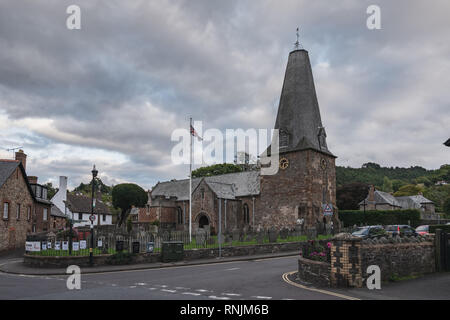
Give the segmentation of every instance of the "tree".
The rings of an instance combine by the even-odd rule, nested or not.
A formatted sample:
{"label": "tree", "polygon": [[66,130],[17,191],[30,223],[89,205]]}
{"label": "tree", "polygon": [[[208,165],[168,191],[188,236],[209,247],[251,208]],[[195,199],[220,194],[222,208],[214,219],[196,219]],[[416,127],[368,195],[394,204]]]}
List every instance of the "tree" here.
{"label": "tree", "polygon": [[392,192],[393,190],[393,184],[391,180],[388,177],[384,176],[383,181],[382,191],[387,192]]}
{"label": "tree", "polygon": [[135,184],[127,183],[119,184],[114,187],[112,191],[112,203],[115,208],[120,208],[121,212],[117,222],[120,227],[124,221],[125,222],[133,206],[138,207],[144,207],[147,203],[148,199],[148,195],[146,191],[139,186]]}
{"label": "tree", "polygon": [[419,192],[423,192],[424,191],[423,188],[418,185],[410,184],[402,187],[396,192],[394,194],[395,197],[404,196],[410,196],[419,194]]}
{"label": "tree", "polygon": [[443,208],[443,210],[445,214],[446,217],[450,217],[450,197],[446,197],[448,198],[444,201]]}
{"label": "tree", "polygon": [[193,171],[192,172],[192,177],[194,178],[218,175],[243,171],[241,166],[235,165],[237,164],[231,164],[226,163],[222,164],[217,164],[209,166],[199,168]]}
{"label": "tree", "polygon": [[368,184],[358,182],[354,182],[356,183],[347,184],[339,188],[338,186],[336,196],[337,207],[342,210],[358,210],[359,206],[358,204],[367,197],[369,186]]}

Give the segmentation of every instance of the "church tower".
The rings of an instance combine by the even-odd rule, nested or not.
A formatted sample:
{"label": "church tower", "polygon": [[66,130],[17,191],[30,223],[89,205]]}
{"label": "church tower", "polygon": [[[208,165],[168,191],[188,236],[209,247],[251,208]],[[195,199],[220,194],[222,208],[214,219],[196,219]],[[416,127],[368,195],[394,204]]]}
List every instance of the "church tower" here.
{"label": "church tower", "polygon": [[[260,198],[256,210],[261,227],[270,228],[292,227],[296,225],[298,219],[303,219],[305,227],[311,227],[324,222],[337,221],[336,202],[336,185],[335,160],[336,156],[331,153],[327,146],[325,129],[322,124],[308,52],[303,49],[298,49],[298,42],[297,49],[290,52],[287,65],[275,126],[279,131],[279,171],[274,175],[261,175],[260,184]],[[324,208],[327,204],[332,207],[333,215],[324,215]],[[269,146],[267,151],[269,156],[271,151]]]}

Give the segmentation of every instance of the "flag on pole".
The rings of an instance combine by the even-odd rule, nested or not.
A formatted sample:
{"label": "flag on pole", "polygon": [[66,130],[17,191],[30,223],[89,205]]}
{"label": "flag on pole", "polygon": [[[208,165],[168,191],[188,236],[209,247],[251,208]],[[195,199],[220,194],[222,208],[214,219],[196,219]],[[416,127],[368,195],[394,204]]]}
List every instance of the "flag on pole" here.
{"label": "flag on pole", "polygon": [[198,133],[197,133],[192,125],[190,125],[190,131],[191,135],[196,137],[200,140],[202,141],[203,140],[202,137],[199,136]]}

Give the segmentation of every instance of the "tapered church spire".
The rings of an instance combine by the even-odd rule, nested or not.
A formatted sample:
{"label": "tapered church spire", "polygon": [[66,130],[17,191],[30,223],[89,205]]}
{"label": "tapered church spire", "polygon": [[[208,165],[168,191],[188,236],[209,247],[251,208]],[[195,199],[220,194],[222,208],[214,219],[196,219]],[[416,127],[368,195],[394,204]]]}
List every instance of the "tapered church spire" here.
{"label": "tapered church spire", "polygon": [[334,156],[329,150],[327,146],[325,129],[322,124],[314,83],[308,52],[303,49],[294,49],[289,55],[275,126],[275,129],[279,129],[280,149],[280,153],[302,150],[311,149]]}

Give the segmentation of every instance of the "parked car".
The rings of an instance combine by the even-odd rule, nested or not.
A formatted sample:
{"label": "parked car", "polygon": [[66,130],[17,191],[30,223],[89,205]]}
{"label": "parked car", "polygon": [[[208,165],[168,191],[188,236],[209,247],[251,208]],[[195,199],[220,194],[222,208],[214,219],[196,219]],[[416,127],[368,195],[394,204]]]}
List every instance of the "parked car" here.
{"label": "parked car", "polygon": [[382,226],[376,225],[378,226],[368,226],[360,227],[355,231],[352,234],[353,236],[363,238],[377,238],[386,235],[386,231],[384,230]]}
{"label": "parked car", "polygon": [[405,236],[403,235],[409,236],[413,236],[417,235],[417,233],[415,229],[408,225],[387,225],[385,229],[387,233],[393,236],[398,236],[396,235]]}
{"label": "parked car", "polygon": [[420,225],[422,226],[418,226],[415,230],[419,235],[424,235],[429,234],[429,225]]}

